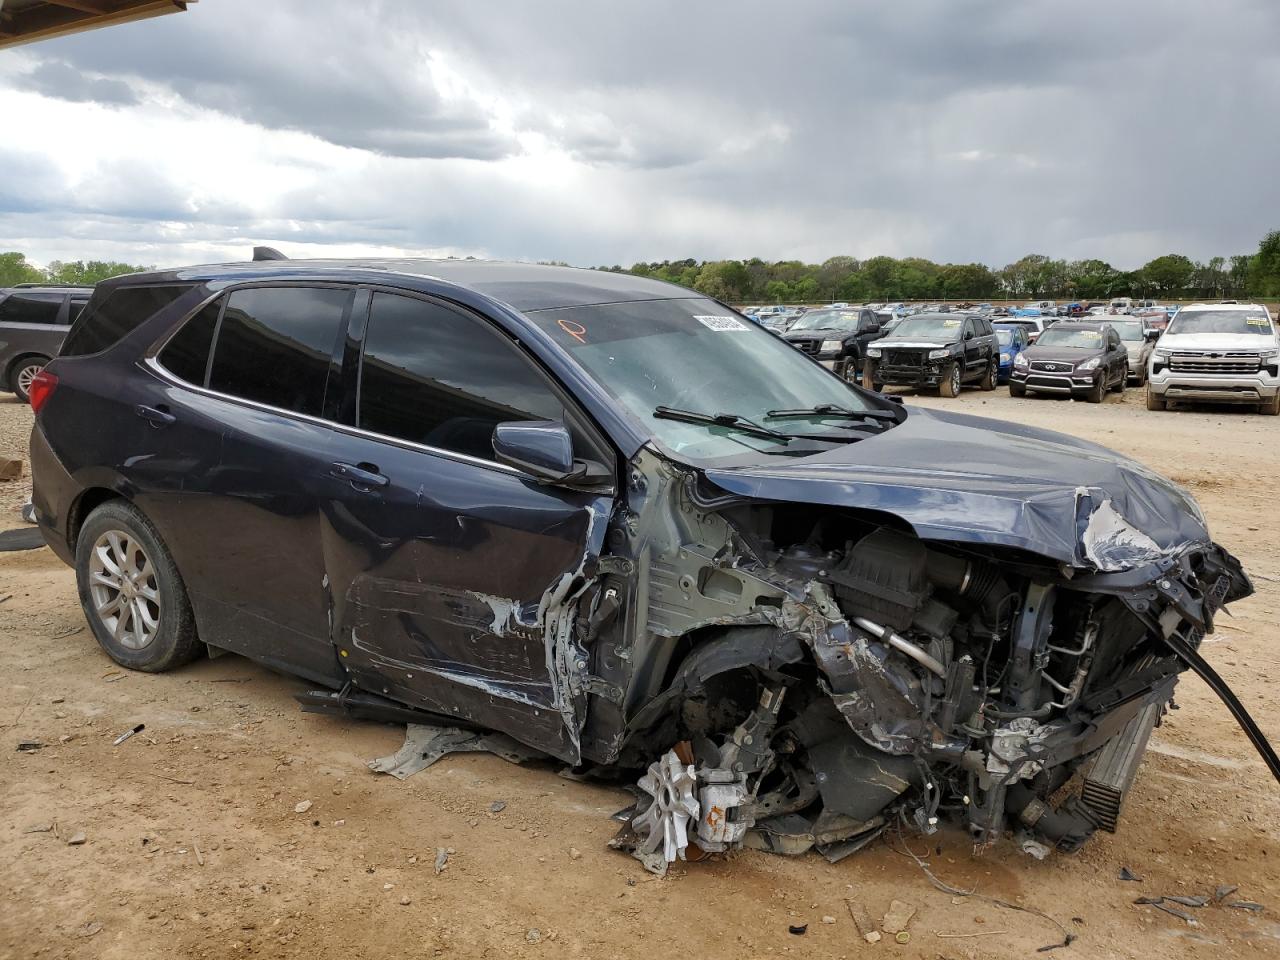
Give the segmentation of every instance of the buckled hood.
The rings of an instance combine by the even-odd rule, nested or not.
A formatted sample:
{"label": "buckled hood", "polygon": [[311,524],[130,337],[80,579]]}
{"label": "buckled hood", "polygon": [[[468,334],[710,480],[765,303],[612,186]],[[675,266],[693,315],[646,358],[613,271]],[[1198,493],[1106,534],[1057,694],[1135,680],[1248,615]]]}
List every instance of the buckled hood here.
{"label": "buckled hood", "polygon": [[980,417],[911,407],[904,422],[880,435],[795,461],[773,458],[748,466],[705,470],[705,477],[728,492],[758,499],[809,503],[878,511],[903,519],[921,538],[1016,547],[1081,568],[1108,571],[1131,569],[1210,538],[1198,505],[1186,491],[1133,460],[1097,445],[1055,432]]}

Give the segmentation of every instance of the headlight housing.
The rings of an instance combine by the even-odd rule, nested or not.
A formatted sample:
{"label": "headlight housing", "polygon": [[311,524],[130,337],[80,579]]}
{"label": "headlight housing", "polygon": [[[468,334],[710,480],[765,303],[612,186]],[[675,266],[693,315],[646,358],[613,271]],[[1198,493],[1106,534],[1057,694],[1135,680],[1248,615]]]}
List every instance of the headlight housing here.
{"label": "headlight housing", "polygon": [[928,359],[933,360],[937,360],[946,359],[951,356],[951,351],[947,349],[941,349],[937,350],[931,350],[928,354]]}
{"label": "headlight housing", "polygon": [[1083,372],[1087,371],[1091,371],[1097,368],[1101,359],[1096,357],[1077,364],[1076,369]]}
{"label": "headlight housing", "polygon": [[832,352],[838,352],[842,350],[844,345],[842,340],[824,340],[821,344],[821,352],[825,353]]}
{"label": "headlight housing", "polygon": [[1280,349],[1271,349],[1260,352],[1259,357],[1262,360],[1268,360],[1280,357]]}
{"label": "headlight housing", "polygon": [[871,359],[879,359],[882,353],[881,349],[872,347],[867,349],[866,356]]}
{"label": "headlight housing", "polygon": [[1025,354],[1019,353],[1014,360],[1014,366],[1019,367],[1027,367],[1029,362]]}
{"label": "headlight housing", "polygon": [[1153,350],[1153,356],[1160,359],[1168,359],[1172,354],[1172,350],[1167,348],[1162,348],[1158,347]]}

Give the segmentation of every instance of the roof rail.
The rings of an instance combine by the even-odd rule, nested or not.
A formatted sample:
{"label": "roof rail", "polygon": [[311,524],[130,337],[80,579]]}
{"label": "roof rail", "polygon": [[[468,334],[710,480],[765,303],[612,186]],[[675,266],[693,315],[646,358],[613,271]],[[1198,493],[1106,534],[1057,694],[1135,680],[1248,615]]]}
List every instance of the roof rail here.
{"label": "roof rail", "polygon": [[15,288],[92,288],[93,284],[57,283],[54,282],[23,282],[12,285]]}
{"label": "roof rail", "polygon": [[268,246],[255,246],[253,249],[253,261],[276,261],[289,259],[285,255],[276,249]]}

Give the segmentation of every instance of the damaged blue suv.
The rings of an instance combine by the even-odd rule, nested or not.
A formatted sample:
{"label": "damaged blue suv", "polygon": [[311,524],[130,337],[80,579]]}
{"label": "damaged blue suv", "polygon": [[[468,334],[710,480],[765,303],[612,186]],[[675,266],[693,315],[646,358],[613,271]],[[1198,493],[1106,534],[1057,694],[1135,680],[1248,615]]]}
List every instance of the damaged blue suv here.
{"label": "damaged blue suv", "polygon": [[657,872],[694,844],[710,852],[742,846],[844,857],[902,814],[926,831],[951,815],[984,844],[1007,834],[1073,850],[1099,828],[1112,830],[1150,734],[1188,666],[1212,682],[1265,753],[1271,748],[1196,651],[1219,609],[1253,590],[1237,562],[1213,541],[1191,496],[1138,464],[1087,442],[1019,425],[904,406],[845,381],[717,301],[647,278],[557,267],[471,261],[270,261],[128,275],[101,283],[61,352],[32,383],[34,506],[49,546],[77,571],[80,599],[96,640],[118,665],[149,672],[174,668],[204,652],[233,651],[313,682],[303,705],[382,719],[500,732],[531,750],[584,768],[634,772],[644,793],[619,841]]}

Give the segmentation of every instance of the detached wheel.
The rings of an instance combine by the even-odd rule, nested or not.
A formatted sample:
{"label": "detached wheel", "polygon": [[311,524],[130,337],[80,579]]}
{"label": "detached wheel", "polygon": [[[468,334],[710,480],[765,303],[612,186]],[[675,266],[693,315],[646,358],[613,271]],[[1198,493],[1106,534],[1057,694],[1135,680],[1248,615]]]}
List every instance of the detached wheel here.
{"label": "detached wheel", "polygon": [[99,644],[113,661],[130,669],[148,672],[163,672],[191,661],[200,652],[195,624],[184,585],[168,551],[147,518],[133,506],[122,501],[111,501],[93,510],[81,528],[77,542],[76,569],[79,596],[85,615]]}
{"label": "detached wheel", "polygon": [[1269,400],[1264,401],[1259,405],[1258,412],[1263,415],[1280,416],[1280,391]]}
{"label": "detached wheel", "polygon": [[979,384],[981,390],[986,391],[995,391],[998,381],[998,360],[993,358],[987,370]]}
{"label": "detached wheel", "polygon": [[1149,411],[1163,411],[1167,409],[1167,402],[1163,397],[1153,392],[1148,384],[1145,395],[1146,397],[1146,406]]}
{"label": "detached wheel", "polygon": [[951,363],[947,377],[942,381],[939,387],[939,392],[942,397],[951,398],[957,397],[961,390],[961,372],[959,363]]}
{"label": "detached wheel", "polygon": [[30,390],[31,384],[35,377],[49,361],[48,357],[36,355],[23,358],[13,368],[10,377],[10,387],[13,393],[24,403],[30,403]]}
{"label": "detached wheel", "polygon": [[1008,384],[1010,396],[1015,397],[1024,397],[1026,394],[1026,385],[1011,381]]}

